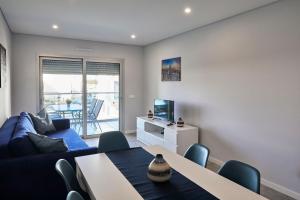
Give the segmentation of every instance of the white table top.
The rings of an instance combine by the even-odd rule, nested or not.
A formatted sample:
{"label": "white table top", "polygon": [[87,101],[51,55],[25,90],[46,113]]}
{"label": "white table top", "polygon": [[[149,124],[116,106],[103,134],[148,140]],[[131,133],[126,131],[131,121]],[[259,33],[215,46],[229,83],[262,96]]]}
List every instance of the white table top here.
{"label": "white table top", "polygon": [[[79,157],[75,158],[76,163],[82,174],[89,189],[88,189],[92,199],[101,200],[121,200],[119,199],[138,200],[143,199],[140,195],[104,153],[100,154],[97,154]],[[149,146],[144,148],[145,150],[154,155],[158,153],[161,153],[170,166],[192,181],[218,198],[222,200],[267,200],[262,196],[257,194],[223,177],[186,159],[179,155],[169,151],[159,146]]]}

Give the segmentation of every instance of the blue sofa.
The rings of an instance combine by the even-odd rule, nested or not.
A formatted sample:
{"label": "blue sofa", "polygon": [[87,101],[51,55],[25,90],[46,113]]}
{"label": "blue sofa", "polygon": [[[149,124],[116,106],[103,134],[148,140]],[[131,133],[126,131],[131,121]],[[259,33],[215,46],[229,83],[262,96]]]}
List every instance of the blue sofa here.
{"label": "blue sofa", "polygon": [[60,153],[52,153],[42,154],[37,150],[28,137],[27,132],[35,132],[32,121],[28,113],[23,112],[18,116],[14,116],[5,121],[5,122],[0,129],[0,199],[3,200],[23,199],[54,200],[65,199],[67,194],[66,188],[62,179],[57,173],[55,169],[55,164],[57,160],[63,158],[69,161],[75,169],[75,164],[74,157],[97,153],[97,147],[88,147],[88,146],[73,129],[70,128],[70,123],[68,119],[61,119],[53,120],[53,123],[56,129],[56,132],[48,134],[49,137],[56,138],[62,138],[68,147],[68,151]]}

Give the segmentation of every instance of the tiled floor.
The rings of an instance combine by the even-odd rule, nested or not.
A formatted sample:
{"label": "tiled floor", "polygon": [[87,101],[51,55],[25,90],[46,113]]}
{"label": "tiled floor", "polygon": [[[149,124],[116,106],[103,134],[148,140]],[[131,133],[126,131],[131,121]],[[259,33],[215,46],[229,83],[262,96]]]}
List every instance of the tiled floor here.
{"label": "tiled floor", "polygon": [[[262,185],[261,186],[261,195],[271,200],[296,200],[292,198],[274,190],[266,186]],[[127,134],[126,137],[129,143],[130,147],[135,147],[144,146],[146,145],[142,143],[138,141],[137,142],[136,135],[134,134]],[[215,172],[217,172],[220,167],[214,163],[210,162],[208,162],[207,168]],[[86,139],[87,144],[91,146],[98,146],[98,138],[95,138],[91,139]]]}
{"label": "tiled floor", "polygon": [[[117,120],[111,120],[107,121],[101,121],[100,120],[99,125],[100,123],[101,131],[98,126],[94,127],[96,126],[92,123],[88,123],[87,126],[87,131],[88,135],[99,134],[103,132],[118,130],[119,130],[119,121]],[[74,130],[76,130],[81,136],[82,132],[82,126],[81,126],[78,124],[72,123],[71,126]]]}

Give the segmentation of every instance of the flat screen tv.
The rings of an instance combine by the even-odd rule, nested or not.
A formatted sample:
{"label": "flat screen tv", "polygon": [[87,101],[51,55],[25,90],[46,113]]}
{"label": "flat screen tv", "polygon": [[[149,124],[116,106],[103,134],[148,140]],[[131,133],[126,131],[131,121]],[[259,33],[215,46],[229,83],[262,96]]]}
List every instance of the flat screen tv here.
{"label": "flat screen tv", "polygon": [[174,101],[158,99],[155,99],[154,102],[154,117],[167,121],[172,122],[174,122]]}

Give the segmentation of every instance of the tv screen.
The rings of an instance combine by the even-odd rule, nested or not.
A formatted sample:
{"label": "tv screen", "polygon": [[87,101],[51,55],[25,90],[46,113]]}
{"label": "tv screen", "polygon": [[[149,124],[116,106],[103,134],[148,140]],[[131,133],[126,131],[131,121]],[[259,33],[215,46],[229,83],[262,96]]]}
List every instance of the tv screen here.
{"label": "tv screen", "polygon": [[174,122],[174,101],[167,100],[155,99],[154,102],[154,116],[163,120],[168,120],[166,121]]}

